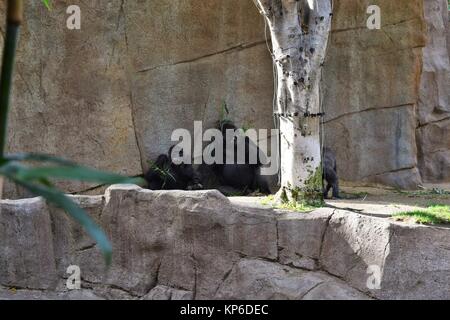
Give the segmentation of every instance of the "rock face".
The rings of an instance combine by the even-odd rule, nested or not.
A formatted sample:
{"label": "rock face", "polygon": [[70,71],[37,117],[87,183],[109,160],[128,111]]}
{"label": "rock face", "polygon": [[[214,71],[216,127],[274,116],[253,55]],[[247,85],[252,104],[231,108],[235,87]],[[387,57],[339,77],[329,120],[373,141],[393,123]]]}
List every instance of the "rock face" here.
{"label": "rock face", "polygon": [[272,128],[272,95],[273,89],[271,61],[264,36],[264,23],[252,1],[231,0],[225,1],[220,0],[206,1],[197,0],[179,1],[125,1],[124,12],[127,22],[126,29],[130,63],[132,73],[130,77],[138,141],[141,146],[143,166],[147,166],[147,161],[155,158],[162,152],[167,152],[171,144],[171,134],[174,129],[183,128],[193,131],[194,121],[202,121],[205,129],[215,127],[220,117],[222,101],[226,101],[229,107],[231,117],[238,125],[256,128]]}
{"label": "rock face", "polygon": [[[385,218],[377,218],[329,208],[306,214],[251,207],[229,200],[216,191],[188,192],[148,191],[135,186],[111,186],[104,196],[78,196],[74,198],[106,231],[113,245],[113,262],[109,270],[105,271],[101,254],[85,233],[59,210],[48,206],[39,198],[27,200],[3,201],[0,208],[0,299],[29,298],[70,299],[163,299],[168,300],[205,299],[384,299],[450,299],[450,230],[446,228],[426,227],[395,223]],[[82,291],[77,292],[67,291],[67,268],[72,265],[80,266]]]}
{"label": "rock face", "polygon": [[318,263],[320,256],[322,245],[322,239],[328,224],[332,210],[330,209],[320,209],[306,216],[302,216],[295,213],[286,214],[278,220],[278,229],[279,233],[278,237],[279,259],[284,264],[300,268],[311,270],[315,270],[319,267]]}
{"label": "rock face", "polygon": [[191,291],[177,290],[169,287],[163,286],[157,286],[151,290],[148,294],[143,297],[143,300],[191,300],[193,299],[193,295]]}
{"label": "rock face", "polygon": [[[382,219],[362,216],[345,212],[338,211],[333,214],[324,238],[321,260],[325,269],[330,273],[343,279],[354,287],[363,290],[367,288],[368,278],[368,266],[378,266],[381,277],[380,290],[370,290],[373,295],[382,299],[442,299],[450,289],[448,280],[450,276],[450,261],[448,255],[449,245],[442,241],[449,236],[449,229],[431,228],[421,226],[392,223]],[[435,280],[441,283],[442,289],[429,296],[430,288]],[[403,291],[401,295],[397,295],[399,290]],[[420,266],[415,264],[420,260]]]}
{"label": "rock face", "polygon": [[335,16],[327,61],[325,65],[323,84],[324,91],[325,125],[326,143],[337,152],[339,170],[345,174],[345,179],[358,182],[374,182],[407,189],[414,189],[423,182],[450,182],[447,168],[450,167],[449,124],[450,68],[449,57],[450,50],[447,2],[443,0],[378,1],[377,5],[381,8],[382,29],[370,30],[365,26],[369,15],[365,13],[366,3],[358,0],[350,1],[335,1]]}
{"label": "rock face", "polygon": [[[345,173],[346,179],[354,181],[387,182],[402,188],[414,188],[422,181],[418,170],[414,170],[417,166],[417,152],[415,132],[418,78],[421,71],[422,48],[426,42],[425,24],[422,20],[423,10],[423,0],[403,1],[380,1],[377,5],[381,7],[382,26],[381,30],[369,30],[366,25],[368,17],[364,6],[356,6],[360,1],[344,1],[336,1],[331,43],[324,73],[324,103],[326,111],[325,128],[326,143],[336,151],[340,171]],[[390,172],[395,172],[395,176],[406,173],[407,178],[399,179],[388,177]]]}
{"label": "rock face", "polygon": [[[9,138],[9,151],[37,151],[60,155],[94,167],[130,175],[138,175],[148,167],[148,161],[170,148],[172,130],[179,128],[193,129],[194,120],[202,121],[205,128],[215,126],[220,117],[222,101],[227,101],[231,116],[239,126],[270,129],[273,125],[271,104],[273,88],[271,61],[265,42],[263,21],[252,2],[239,0],[135,1],[102,0],[89,3],[79,3],[82,16],[82,30],[74,31],[66,29],[66,9],[72,1],[56,1],[50,13],[40,2],[27,3],[26,18],[19,47]],[[28,196],[24,191],[7,182],[4,195],[7,199]],[[70,182],[59,185],[68,192],[84,191],[94,185]],[[3,23],[5,7],[3,2],[0,6],[1,25]]]}
{"label": "rock face", "polygon": [[0,287],[0,300],[105,300],[101,297],[96,295],[90,290],[84,290],[86,289],[70,291],[62,292],[48,292],[37,290],[27,290],[7,289]]}
{"label": "rock face", "polygon": [[20,211],[14,202],[3,201],[1,206],[0,233],[0,240],[2,244],[0,250],[0,270],[0,284],[6,286],[13,286],[23,288],[30,288],[38,290],[49,289],[53,288],[55,284],[56,268],[50,215],[47,206],[42,200],[35,198],[34,199],[21,200]]}
{"label": "rock face", "polygon": [[[268,300],[277,299],[286,300],[319,299],[344,300],[355,299],[364,300],[368,297],[333,277],[324,274],[313,272],[307,272],[300,270],[282,266],[275,263],[258,260],[247,260],[243,259],[234,267],[231,273],[220,288],[216,295],[218,299],[263,300]],[[333,287],[333,289],[327,290],[329,286]],[[327,289],[319,288],[324,285]]]}
{"label": "rock face", "polygon": [[[141,174],[142,169],[133,124],[132,104],[130,98],[130,86],[127,75],[126,55],[127,51],[121,11],[120,1],[101,1],[95,2],[95,6],[82,8],[83,25],[81,31],[71,31],[66,28],[66,7],[73,3],[69,1],[58,1],[53,4],[54,8],[50,13],[40,2],[31,2],[26,5],[26,21],[21,33],[16,70],[15,85],[10,119],[9,142],[9,152],[43,152],[58,155],[95,167],[131,175]],[[93,186],[73,182],[60,184],[68,192],[80,191]],[[5,186],[5,197],[27,196],[23,191],[8,183]],[[0,7],[1,25],[4,23],[5,2]]]}
{"label": "rock face", "polygon": [[[27,3],[26,20],[19,45],[9,140],[9,151],[37,151],[61,155],[91,166],[131,175],[140,174],[159,153],[166,152],[171,144],[171,132],[178,127],[192,131],[194,119],[203,121],[203,128],[212,127],[219,118],[222,101],[227,101],[231,116],[240,126],[271,129],[273,82],[271,59],[265,44],[263,20],[251,1],[234,0],[136,1],[103,0],[79,3],[82,14],[82,31],[73,31],[66,28],[66,9],[71,1],[56,1],[50,13],[37,1]],[[325,137],[327,142],[337,153],[339,171],[349,181],[382,183],[403,188],[413,188],[423,182],[450,182],[449,110],[450,78],[448,13],[445,0],[381,0],[376,3],[381,7],[382,30],[367,30],[367,0],[336,0],[333,27],[322,87],[326,114]],[[8,182],[5,186],[4,198],[15,198],[28,195]],[[69,192],[82,191],[95,186],[71,182],[59,185]],[[4,3],[0,3],[0,24],[4,22]]]}
{"label": "rock face", "polygon": [[450,174],[448,169],[450,165],[450,30],[447,1],[443,0],[425,1],[424,11],[427,24],[428,39],[427,44],[423,51],[423,71],[421,77],[418,106],[419,116],[419,126],[417,133],[419,152],[419,166],[423,179],[427,181],[438,182],[450,180]]}

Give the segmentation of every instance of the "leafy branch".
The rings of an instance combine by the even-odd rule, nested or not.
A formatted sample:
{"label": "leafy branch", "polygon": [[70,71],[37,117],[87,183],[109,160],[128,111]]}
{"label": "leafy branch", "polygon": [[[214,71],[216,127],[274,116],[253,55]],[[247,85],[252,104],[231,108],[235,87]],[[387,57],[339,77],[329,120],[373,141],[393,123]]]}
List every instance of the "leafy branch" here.
{"label": "leafy branch", "polygon": [[169,178],[175,182],[176,182],[176,180],[174,176],[170,173],[170,164],[165,164],[164,166],[160,167],[155,163],[152,161],[148,161],[149,164],[151,169],[158,174],[158,175],[163,181],[162,187],[163,189],[167,182],[168,177]]}
{"label": "leafy branch", "polygon": [[229,116],[230,112],[229,111],[228,106],[225,100],[223,100],[222,103],[219,116],[220,116],[219,124],[219,128],[222,129],[224,125],[229,124],[233,124],[233,122],[230,118]]}

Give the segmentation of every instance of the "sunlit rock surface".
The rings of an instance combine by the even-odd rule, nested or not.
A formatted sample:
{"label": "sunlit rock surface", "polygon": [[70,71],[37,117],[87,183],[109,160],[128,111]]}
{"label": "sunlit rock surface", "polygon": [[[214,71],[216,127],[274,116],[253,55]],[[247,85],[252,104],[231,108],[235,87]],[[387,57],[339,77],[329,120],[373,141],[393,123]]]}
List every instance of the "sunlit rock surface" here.
{"label": "sunlit rock surface", "polygon": [[[172,131],[177,128],[192,130],[194,120],[203,121],[203,128],[211,128],[220,117],[222,100],[227,102],[231,117],[239,126],[270,129],[273,125],[272,114],[273,82],[271,58],[267,49],[263,20],[252,1],[233,0],[135,1],[103,0],[79,3],[82,14],[82,30],[74,31],[66,29],[66,8],[72,1],[56,1],[50,13],[37,1],[27,2],[26,19],[19,45],[9,140],[10,151],[36,151],[56,154],[99,168],[131,175],[140,174],[157,155],[168,150]],[[449,100],[450,89],[449,32],[447,4],[445,0],[381,0],[376,3],[381,7],[382,30],[367,30],[367,0],[336,0],[332,33],[323,78],[326,141],[337,153],[338,171],[348,181],[381,183],[402,188],[415,188],[423,182],[448,182],[450,161]],[[84,191],[96,185],[71,182],[59,184],[68,192]],[[29,196],[22,190],[7,182],[3,197],[12,198]],[[3,24],[5,6],[3,1],[0,5],[0,19]]]}
{"label": "sunlit rock surface", "polygon": [[[0,299],[36,297],[56,299],[98,298],[107,299],[304,299],[450,299],[450,229],[396,223],[386,217],[375,217],[368,214],[362,215],[342,209],[324,208],[307,214],[277,210],[261,205],[250,205],[232,198],[226,198],[216,191],[187,192],[175,191],[150,191],[131,185],[111,186],[103,197],[78,196],[74,198],[106,231],[113,245],[113,263],[106,271],[101,254],[89,237],[60,210],[49,206],[39,198],[1,202],[0,223]],[[67,291],[67,268],[72,265],[80,266],[82,291],[75,293]]]}

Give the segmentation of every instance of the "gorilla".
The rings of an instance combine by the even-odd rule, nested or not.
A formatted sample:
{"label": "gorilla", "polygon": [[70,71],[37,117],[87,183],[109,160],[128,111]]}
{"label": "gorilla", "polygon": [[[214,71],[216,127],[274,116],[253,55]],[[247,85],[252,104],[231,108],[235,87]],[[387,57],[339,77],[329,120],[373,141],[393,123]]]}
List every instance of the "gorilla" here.
{"label": "gorilla", "polygon": [[338,199],[340,198],[339,193],[339,183],[337,173],[336,157],[334,152],[330,148],[325,147],[323,157],[323,180],[325,180],[326,185],[323,191],[324,198],[327,199],[330,189],[332,189],[332,197]]}
{"label": "gorilla", "polygon": [[[261,175],[260,172],[263,162],[259,153],[259,148],[246,135],[242,140],[233,135],[234,142],[229,143],[229,148],[234,148],[234,158],[232,163],[226,163],[227,150],[227,143],[226,130],[230,129],[234,131],[238,129],[232,121],[223,121],[219,123],[218,128],[222,132],[224,164],[203,164],[196,166],[185,164],[175,165],[171,157],[172,151],[175,146],[171,147],[167,155],[163,154],[159,155],[148,171],[144,176],[150,190],[184,190],[217,189],[225,195],[241,194],[242,193],[247,194],[257,190],[266,194],[271,194],[269,183],[266,177]],[[239,141],[243,141],[245,146],[245,161],[241,164],[237,163],[238,159],[237,153],[239,149]],[[250,155],[256,154],[256,163],[251,163],[251,159]],[[182,151],[180,155],[182,158]]]}
{"label": "gorilla", "polygon": [[[196,172],[191,164],[185,164],[183,163],[178,165],[174,164],[171,156],[174,145],[169,150],[168,155],[164,154],[159,155],[156,161],[152,165],[148,172],[144,175],[144,179],[147,181],[148,189],[155,190],[196,190],[204,188],[200,183],[200,179]],[[181,152],[179,156],[182,156]]]}
{"label": "gorilla", "polygon": [[[238,129],[232,121],[222,121],[219,126],[223,136],[223,146],[224,164],[216,165],[215,170],[220,176],[223,184],[244,192],[250,192],[258,190],[263,193],[269,194],[270,190],[266,181],[259,176],[259,171],[262,164],[259,149],[247,136],[243,137],[245,154],[244,163],[239,164],[237,155],[239,148],[238,149],[239,139],[235,136],[233,136],[234,140],[232,143],[227,144],[226,130],[230,130],[234,131]],[[227,163],[227,153],[232,151],[227,149],[231,146],[234,150],[233,154],[234,156],[232,163]],[[251,163],[251,154],[256,154],[256,163]]]}

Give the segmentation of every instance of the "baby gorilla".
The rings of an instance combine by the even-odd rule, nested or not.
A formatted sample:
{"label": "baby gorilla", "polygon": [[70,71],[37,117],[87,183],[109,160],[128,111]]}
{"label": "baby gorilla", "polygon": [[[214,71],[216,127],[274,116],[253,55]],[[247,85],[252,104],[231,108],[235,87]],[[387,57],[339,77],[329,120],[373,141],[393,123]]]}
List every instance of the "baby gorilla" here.
{"label": "baby gorilla", "polygon": [[169,150],[168,155],[163,154],[159,155],[157,159],[153,164],[144,177],[148,184],[148,189],[155,190],[195,190],[202,189],[199,178],[191,164],[186,164],[182,163],[177,165],[173,163],[171,156],[174,145]]}
{"label": "baby gorilla", "polygon": [[339,199],[339,183],[338,179],[337,172],[336,158],[334,153],[331,149],[324,147],[323,161],[324,171],[323,178],[326,183],[323,193],[325,199],[327,199],[330,189],[332,189],[332,197]]}

